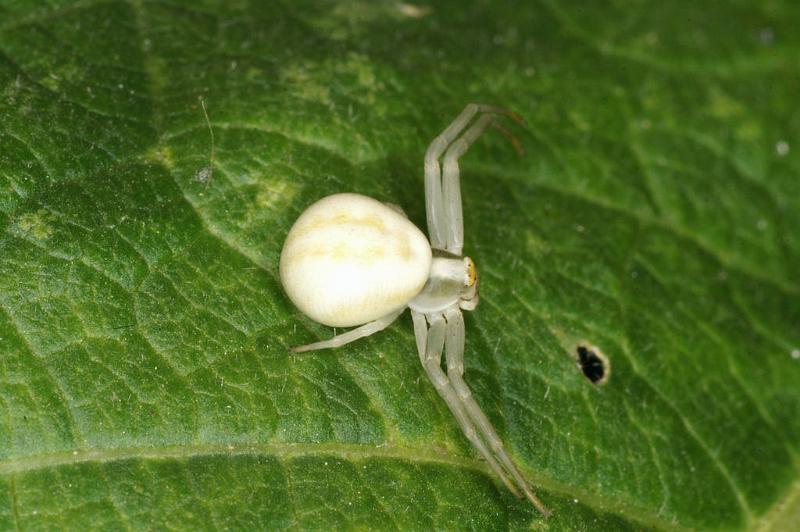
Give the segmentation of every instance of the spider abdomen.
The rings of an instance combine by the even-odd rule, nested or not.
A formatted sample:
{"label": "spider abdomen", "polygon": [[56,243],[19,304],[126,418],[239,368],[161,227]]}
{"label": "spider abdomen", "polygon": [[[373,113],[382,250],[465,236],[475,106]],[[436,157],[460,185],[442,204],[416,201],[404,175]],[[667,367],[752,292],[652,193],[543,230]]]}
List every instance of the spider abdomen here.
{"label": "spider abdomen", "polygon": [[297,220],[287,236],[280,258],[280,277],[285,290],[292,301],[303,313],[322,324],[343,327],[359,325],[387,315],[404,307],[421,291],[429,276],[432,257],[431,247],[425,235],[397,210],[369,197],[351,193],[330,195],[311,205]]}

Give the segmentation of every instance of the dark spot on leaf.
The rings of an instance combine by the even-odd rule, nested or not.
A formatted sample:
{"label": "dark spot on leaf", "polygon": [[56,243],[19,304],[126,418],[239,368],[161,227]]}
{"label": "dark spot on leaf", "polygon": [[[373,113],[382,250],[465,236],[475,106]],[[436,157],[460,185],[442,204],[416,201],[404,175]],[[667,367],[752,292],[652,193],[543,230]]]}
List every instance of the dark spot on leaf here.
{"label": "dark spot on leaf", "polygon": [[610,371],[610,367],[608,359],[600,350],[593,346],[585,345],[579,345],[576,350],[578,366],[586,378],[595,385],[602,385],[607,382]]}

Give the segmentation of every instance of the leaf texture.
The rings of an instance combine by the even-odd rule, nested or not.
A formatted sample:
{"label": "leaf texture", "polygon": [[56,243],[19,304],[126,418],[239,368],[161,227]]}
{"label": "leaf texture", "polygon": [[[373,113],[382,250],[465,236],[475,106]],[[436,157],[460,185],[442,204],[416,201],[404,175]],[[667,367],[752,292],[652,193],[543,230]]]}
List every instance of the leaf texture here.
{"label": "leaf texture", "polygon": [[[800,520],[800,126],[799,10],[793,2],[488,2],[340,2],[13,0],[0,9],[0,529],[276,528],[625,530],[630,528],[791,530]],[[486,134],[461,161],[467,245],[481,275],[481,305],[467,317],[467,380],[515,458],[555,514],[549,521],[505,491],[468,444],[419,366],[408,316],[386,331],[336,351],[290,356],[287,348],[333,334],[299,314],[283,293],[276,273],[283,237],[305,206],[326,195],[350,190],[400,205],[424,228],[422,157],[427,144],[470,101],[503,105],[526,117],[527,128],[509,125],[526,150],[520,157],[500,135]],[[599,348],[611,364],[607,384],[595,387],[576,367],[576,349],[583,344]],[[200,97],[207,107],[214,144],[205,120]]]}

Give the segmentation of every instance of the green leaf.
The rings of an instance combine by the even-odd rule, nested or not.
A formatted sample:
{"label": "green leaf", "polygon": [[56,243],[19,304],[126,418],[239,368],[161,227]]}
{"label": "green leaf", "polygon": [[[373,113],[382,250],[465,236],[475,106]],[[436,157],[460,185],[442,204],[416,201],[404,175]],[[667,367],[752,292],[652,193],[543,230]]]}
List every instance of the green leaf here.
{"label": "green leaf", "polygon": [[[232,528],[727,529],[790,530],[800,523],[800,116],[796,102],[800,89],[800,13],[795,2],[438,2],[429,6],[389,2],[337,2],[12,0],[0,10],[0,529]],[[505,491],[469,445],[419,366],[407,315],[386,331],[336,351],[290,356],[286,348],[331,336],[332,331],[303,317],[285,297],[276,274],[284,234],[305,206],[328,194],[352,190],[400,205],[424,228],[422,157],[427,145],[469,101],[507,106],[527,118],[527,128],[508,125],[527,151],[519,157],[501,135],[487,133],[461,161],[467,248],[481,272],[481,305],[467,316],[467,380],[509,449],[554,515],[549,521]],[[577,369],[577,347],[590,345],[608,358],[608,381],[595,386]],[[214,143],[206,123],[200,97],[207,107]]]}

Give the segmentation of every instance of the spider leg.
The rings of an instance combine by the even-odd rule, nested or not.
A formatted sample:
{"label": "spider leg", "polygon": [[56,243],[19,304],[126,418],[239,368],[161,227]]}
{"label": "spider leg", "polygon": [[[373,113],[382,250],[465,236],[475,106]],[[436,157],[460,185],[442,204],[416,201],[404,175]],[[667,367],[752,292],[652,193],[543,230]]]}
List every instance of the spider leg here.
{"label": "spider leg", "polygon": [[443,195],[443,205],[448,222],[446,230],[446,249],[456,255],[461,255],[463,244],[463,220],[462,203],[460,189],[460,174],[458,160],[467,150],[472,143],[479,137],[488,126],[494,122],[494,117],[489,114],[484,114],[460,137],[448,147],[443,160],[443,177],[442,181]]}
{"label": "spider leg", "polygon": [[432,314],[427,316],[430,326],[426,326],[426,316],[412,310],[415,333],[421,362],[427,374],[440,396],[444,399],[457,421],[465,436],[487,461],[491,468],[511,492],[520,497],[518,491],[478,434],[450,382],[447,375],[441,369],[441,358],[445,340],[445,331],[446,325],[442,314]]}
{"label": "spider leg", "polygon": [[533,492],[528,484],[506,451],[500,438],[489,420],[474,399],[470,390],[463,378],[464,368],[463,360],[465,333],[463,317],[461,311],[456,305],[445,310],[445,318],[447,323],[445,343],[448,375],[450,382],[466,412],[477,427],[482,438],[488,443],[498,460],[510,474],[524,493],[526,497],[545,517],[549,516],[550,512]]}
{"label": "spider leg", "polygon": [[[479,104],[468,104],[458,117],[438,136],[431,143],[426,151],[424,167],[425,173],[426,208],[430,241],[433,247],[439,249],[447,249],[449,226],[452,222],[448,205],[457,203],[455,207],[459,213],[458,220],[460,220],[461,204],[459,191],[456,199],[449,199],[447,185],[443,192],[441,169],[439,159],[448,147],[461,133],[478,113],[502,114],[510,117],[516,121],[522,123],[522,119],[516,114],[499,107]],[[487,126],[483,125],[474,135],[473,139],[467,141],[467,148]],[[456,178],[458,177],[456,168]]]}
{"label": "spider leg", "polygon": [[394,313],[390,314],[346,332],[335,336],[327,340],[300,346],[292,347],[290,350],[295,353],[338,347],[383,330],[396,320],[397,318],[405,309],[404,308]]}
{"label": "spider leg", "polygon": [[439,158],[448,146],[465,127],[478,111],[478,104],[468,104],[465,108],[451,124],[431,142],[426,152],[424,161],[425,179],[426,210],[430,240],[433,248],[444,249],[446,245],[446,238],[447,220],[444,209],[442,193],[441,174]]}

